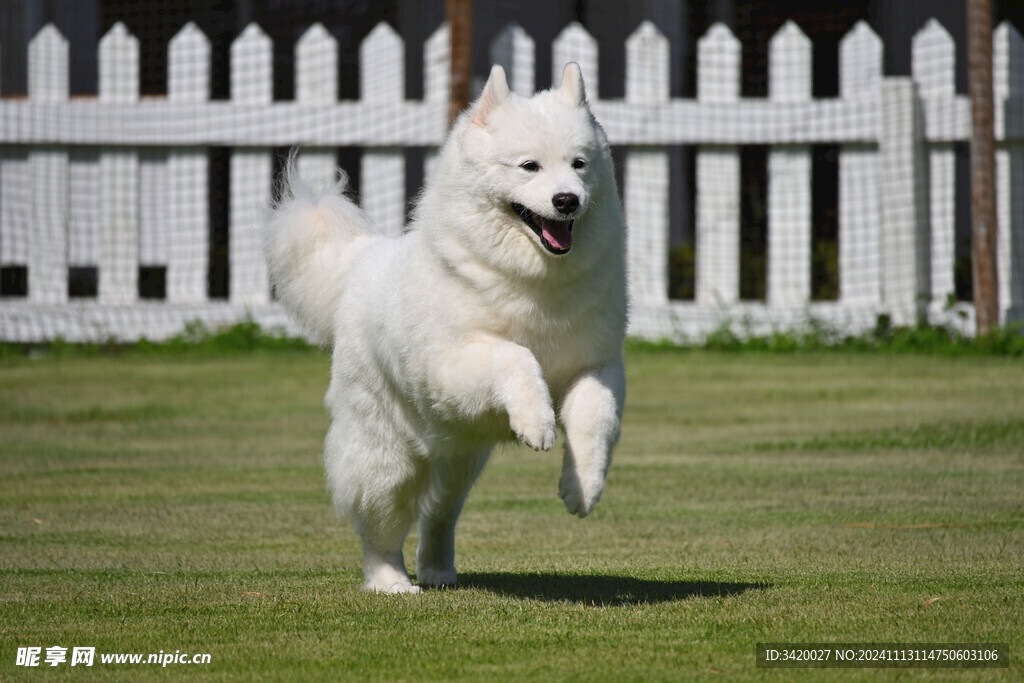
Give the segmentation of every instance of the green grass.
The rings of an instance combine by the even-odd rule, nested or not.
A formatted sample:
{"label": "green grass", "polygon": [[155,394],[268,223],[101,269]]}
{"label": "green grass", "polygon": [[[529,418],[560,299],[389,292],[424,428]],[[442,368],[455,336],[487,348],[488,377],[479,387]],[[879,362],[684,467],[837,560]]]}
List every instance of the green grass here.
{"label": "green grass", "polygon": [[[210,652],[212,664],[158,667],[102,665],[72,671],[76,680],[205,676],[219,679],[346,680],[683,680],[724,674],[731,679],[788,680],[794,672],[755,669],[756,642],[1005,642],[1011,646],[1013,669],[974,670],[969,680],[1019,680],[1024,627],[1024,365],[1016,357],[849,353],[776,354],[665,350],[649,347],[628,353],[629,393],[623,436],[602,502],[586,521],[568,517],[556,495],[561,455],[510,447],[497,453],[467,503],[456,542],[463,588],[414,596],[379,596],[360,593],[360,549],[348,525],[334,517],[324,489],[318,451],[328,422],[320,402],[328,378],[328,358],[312,351],[16,355],[0,360],[0,680],[38,680],[43,672],[13,666],[18,646],[95,646],[98,652]],[[876,670],[797,672],[808,678],[876,679]],[[929,679],[960,679],[962,671],[905,671]]]}

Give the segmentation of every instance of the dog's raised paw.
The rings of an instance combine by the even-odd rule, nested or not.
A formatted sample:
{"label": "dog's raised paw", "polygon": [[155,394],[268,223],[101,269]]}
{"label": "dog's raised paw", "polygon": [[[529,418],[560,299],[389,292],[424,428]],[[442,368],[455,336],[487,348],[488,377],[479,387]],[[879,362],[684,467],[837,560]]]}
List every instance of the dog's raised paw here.
{"label": "dog's raised paw", "polygon": [[556,437],[556,426],[555,417],[550,398],[542,381],[538,380],[536,385],[520,391],[507,405],[510,428],[520,441],[535,450],[550,450],[554,445]]}
{"label": "dog's raised paw", "polygon": [[517,438],[526,445],[536,450],[548,451],[553,447],[556,439],[555,417],[552,409],[548,406],[546,411],[542,410],[535,411],[531,414],[515,416],[510,412],[510,425]]}
{"label": "dog's raised paw", "polygon": [[550,450],[554,445],[556,437],[556,428],[555,415],[549,393],[538,368],[535,373],[527,375],[509,383],[509,390],[506,396],[506,406],[511,430],[520,441],[535,450]]}

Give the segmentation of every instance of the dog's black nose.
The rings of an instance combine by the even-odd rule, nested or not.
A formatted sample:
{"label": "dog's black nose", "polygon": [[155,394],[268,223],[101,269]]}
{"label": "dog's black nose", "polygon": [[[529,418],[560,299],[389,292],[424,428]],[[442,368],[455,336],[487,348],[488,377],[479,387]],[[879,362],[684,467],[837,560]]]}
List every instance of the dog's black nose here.
{"label": "dog's black nose", "polygon": [[571,214],[579,207],[579,199],[577,195],[570,193],[560,193],[555,195],[552,199],[553,204],[557,211],[563,214]]}

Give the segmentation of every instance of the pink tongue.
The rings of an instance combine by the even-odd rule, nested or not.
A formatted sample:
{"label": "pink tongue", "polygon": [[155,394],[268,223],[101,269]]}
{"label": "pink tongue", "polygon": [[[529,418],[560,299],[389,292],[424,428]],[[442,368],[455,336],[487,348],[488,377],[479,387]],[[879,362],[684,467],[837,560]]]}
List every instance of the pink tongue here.
{"label": "pink tongue", "polygon": [[571,247],[572,239],[572,235],[570,229],[571,221],[552,221],[538,216],[543,239],[554,248],[560,250],[565,250]]}

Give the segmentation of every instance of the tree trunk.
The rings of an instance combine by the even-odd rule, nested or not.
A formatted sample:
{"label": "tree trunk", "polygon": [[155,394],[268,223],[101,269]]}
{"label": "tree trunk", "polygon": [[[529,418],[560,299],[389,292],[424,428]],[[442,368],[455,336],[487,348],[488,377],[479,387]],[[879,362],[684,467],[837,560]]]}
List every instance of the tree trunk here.
{"label": "tree trunk", "polygon": [[986,334],[999,324],[997,273],[997,224],[995,205],[995,182],[992,53],[992,17],[991,0],[967,0],[968,38],[968,76],[971,102],[972,126],[970,149],[971,173],[972,219],[973,296],[976,314],[978,336]]}
{"label": "tree trunk", "polygon": [[448,119],[449,127],[461,111],[469,104],[470,96],[471,62],[472,43],[471,0],[447,0],[447,16],[450,28],[451,57],[450,62],[450,93]]}

